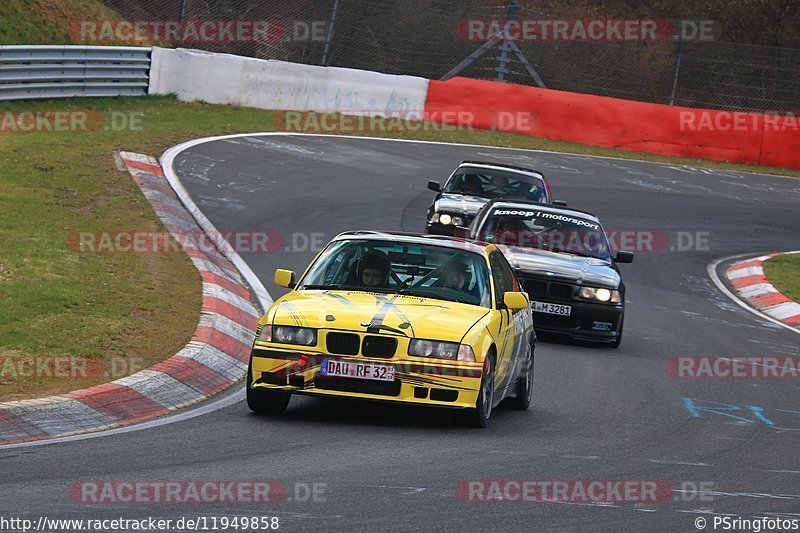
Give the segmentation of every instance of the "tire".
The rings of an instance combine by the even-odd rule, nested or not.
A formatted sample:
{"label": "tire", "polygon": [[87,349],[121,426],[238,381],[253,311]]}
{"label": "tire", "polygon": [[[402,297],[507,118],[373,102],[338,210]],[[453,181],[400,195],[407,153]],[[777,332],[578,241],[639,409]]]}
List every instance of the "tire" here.
{"label": "tire", "polygon": [[504,401],[504,406],[510,409],[522,411],[528,410],[532,401],[534,374],[534,347],[530,346],[527,359],[524,364],[516,383],[515,390],[515,396]]}
{"label": "tire", "polygon": [[486,358],[477,402],[475,408],[465,410],[459,413],[460,423],[465,426],[476,428],[485,428],[489,423],[494,405],[494,363],[493,354],[489,353]]}
{"label": "tire", "polygon": [[261,414],[278,415],[282,414],[288,406],[291,397],[291,393],[280,391],[267,390],[252,388],[250,385],[252,381],[252,370],[250,366],[248,369],[246,385],[246,393],[247,405],[251,411]]}

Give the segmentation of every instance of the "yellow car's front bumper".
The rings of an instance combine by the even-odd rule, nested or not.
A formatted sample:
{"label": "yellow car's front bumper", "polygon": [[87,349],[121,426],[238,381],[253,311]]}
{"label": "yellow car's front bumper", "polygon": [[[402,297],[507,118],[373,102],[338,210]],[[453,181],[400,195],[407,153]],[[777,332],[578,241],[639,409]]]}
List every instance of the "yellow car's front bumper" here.
{"label": "yellow car's front bumper", "polygon": [[[251,381],[248,386],[258,389],[281,390],[294,393],[367,399],[452,408],[474,408],[476,404],[482,375],[482,363],[460,363],[397,357],[389,359],[358,356],[331,355],[317,352],[276,350],[255,346],[251,359]],[[322,375],[321,367],[323,360],[337,360],[395,366],[395,380],[390,382],[358,378],[328,377]]]}

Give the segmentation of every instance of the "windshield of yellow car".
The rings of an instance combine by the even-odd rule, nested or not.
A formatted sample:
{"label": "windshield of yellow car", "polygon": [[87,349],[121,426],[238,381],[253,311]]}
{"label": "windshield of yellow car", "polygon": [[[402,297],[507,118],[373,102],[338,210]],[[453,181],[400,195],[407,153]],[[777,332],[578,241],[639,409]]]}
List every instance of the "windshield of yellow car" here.
{"label": "windshield of yellow car", "polygon": [[491,308],[491,294],[488,271],[484,257],[477,253],[442,246],[388,241],[359,239],[335,241],[329,245],[311,267],[298,286],[298,290],[360,290],[369,292],[392,293],[458,302]]}

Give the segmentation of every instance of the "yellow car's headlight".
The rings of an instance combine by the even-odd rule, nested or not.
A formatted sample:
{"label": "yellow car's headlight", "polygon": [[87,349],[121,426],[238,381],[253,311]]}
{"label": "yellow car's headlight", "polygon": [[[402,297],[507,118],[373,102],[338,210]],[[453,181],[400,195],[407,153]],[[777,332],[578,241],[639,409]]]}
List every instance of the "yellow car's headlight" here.
{"label": "yellow car's headlight", "polygon": [[273,342],[287,344],[295,344],[307,346],[311,346],[316,344],[317,336],[317,331],[314,329],[289,326],[270,326],[268,325],[263,327],[258,336],[258,341],[263,342]]}
{"label": "yellow car's headlight", "polygon": [[460,344],[451,342],[437,341],[421,339],[412,339],[409,344],[408,354],[413,356],[430,357],[449,360],[470,361],[475,361],[473,349],[468,345]]}
{"label": "yellow car's headlight", "polygon": [[456,343],[419,339],[411,339],[409,346],[408,354],[414,356],[431,357],[452,360],[456,360],[460,344]]}

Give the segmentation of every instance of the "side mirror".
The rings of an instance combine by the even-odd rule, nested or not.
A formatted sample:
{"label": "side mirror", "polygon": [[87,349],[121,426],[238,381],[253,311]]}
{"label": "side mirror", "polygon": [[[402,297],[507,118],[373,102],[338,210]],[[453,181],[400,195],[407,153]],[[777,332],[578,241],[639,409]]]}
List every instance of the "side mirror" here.
{"label": "side mirror", "polygon": [[507,308],[511,310],[519,310],[528,307],[529,303],[528,297],[526,293],[522,292],[515,292],[509,291],[504,293],[504,303]]}
{"label": "side mirror", "polygon": [[461,226],[455,226],[453,236],[461,238],[468,239],[470,238],[470,229],[469,227]]}
{"label": "side mirror", "polygon": [[561,200],[553,200],[552,203],[552,205],[558,206],[565,207],[568,205],[567,201]]}
{"label": "side mirror", "polygon": [[618,251],[615,257],[615,261],[618,263],[633,263],[634,253],[629,251]]}
{"label": "side mirror", "polygon": [[441,187],[440,183],[436,181],[430,180],[428,183],[427,188],[435,192],[441,192]]}
{"label": "side mirror", "polygon": [[295,286],[295,273],[290,270],[280,269],[276,269],[274,276],[274,280],[275,284],[281,287],[292,288]]}

